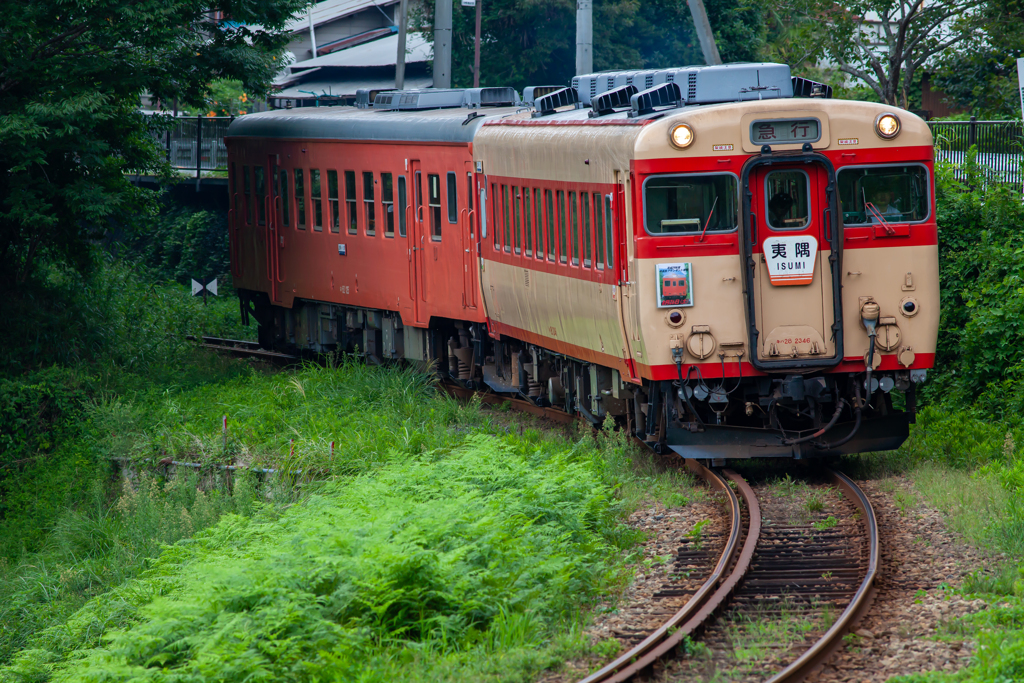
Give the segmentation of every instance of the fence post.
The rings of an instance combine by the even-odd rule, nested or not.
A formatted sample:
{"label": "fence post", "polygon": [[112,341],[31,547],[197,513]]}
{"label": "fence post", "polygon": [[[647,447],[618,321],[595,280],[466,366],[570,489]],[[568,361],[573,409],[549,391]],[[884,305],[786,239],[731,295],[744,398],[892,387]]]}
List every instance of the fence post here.
{"label": "fence post", "polygon": [[976,116],[972,115],[969,120],[968,139],[968,147],[972,146],[976,144],[977,132],[977,121]]}
{"label": "fence post", "polygon": [[196,191],[200,192],[201,170],[201,157],[202,135],[202,127],[203,119],[202,115],[197,115],[196,151]]}

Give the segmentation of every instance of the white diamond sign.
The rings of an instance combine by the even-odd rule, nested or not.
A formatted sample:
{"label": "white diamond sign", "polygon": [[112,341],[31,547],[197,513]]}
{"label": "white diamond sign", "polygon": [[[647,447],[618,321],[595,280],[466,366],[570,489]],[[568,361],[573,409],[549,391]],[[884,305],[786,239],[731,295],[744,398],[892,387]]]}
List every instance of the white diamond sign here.
{"label": "white diamond sign", "polygon": [[192,279],[191,282],[191,292],[193,296],[204,294],[204,291],[216,296],[218,295],[218,290],[217,279],[214,279],[205,286],[199,281]]}
{"label": "white diamond sign", "polygon": [[764,259],[767,267],[771,284],[776,286],[809,284],[813,281],[818,255],[818,244],[815,237],[808,235],[791,235],[787,236],[773,236],[766,239],[763,244]]}

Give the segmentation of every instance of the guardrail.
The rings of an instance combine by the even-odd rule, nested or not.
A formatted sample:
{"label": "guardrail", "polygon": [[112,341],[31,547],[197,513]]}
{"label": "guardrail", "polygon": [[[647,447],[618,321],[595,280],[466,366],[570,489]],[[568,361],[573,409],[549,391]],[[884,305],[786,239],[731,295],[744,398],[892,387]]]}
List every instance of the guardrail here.
{"label": "guardrail", "polygon": [[[935,138],[935,157],[937,161],[945,161],[958,165],[965,164],[970,148],[975,146],[977,154],[975,160],[983,175],[984,184],[993,183],[1010,184],[1019,189],[1024,185],[1024,124],[1020,121],[979,121],[972,117],[967,121],[940,121],[928,123]],[[956,172],[959,179],[968,180],[966,171],[960,167]]]}
{"label": "guardrail", "polygon": [[173,125],[168,130],[154,135],[164,147],[169,163],[173,169],[185,171],[194,171],[198,180],[204,171],[226,171],[228,166],[228,157],[224,137],[233,116],[185,116],[174,117]]}

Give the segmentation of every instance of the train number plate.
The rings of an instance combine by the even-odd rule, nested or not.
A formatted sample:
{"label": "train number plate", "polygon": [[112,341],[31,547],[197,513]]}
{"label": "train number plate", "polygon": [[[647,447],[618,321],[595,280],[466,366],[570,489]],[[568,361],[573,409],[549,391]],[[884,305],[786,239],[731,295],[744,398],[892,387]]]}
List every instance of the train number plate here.
{"label": "train number plate", "polygon": [[818,257],[818,243],[815,237],[808,235],[797,236],[775,236],[767,238],[763,243],[763,253],[771,284],[776,286],[789,285],[809,285],[813,280]]}

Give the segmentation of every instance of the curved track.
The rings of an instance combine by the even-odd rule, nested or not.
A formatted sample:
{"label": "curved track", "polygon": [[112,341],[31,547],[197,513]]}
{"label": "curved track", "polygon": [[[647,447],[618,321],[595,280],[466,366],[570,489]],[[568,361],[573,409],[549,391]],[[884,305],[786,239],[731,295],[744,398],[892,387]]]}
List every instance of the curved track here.
{"label": "curved track", "polygon": [[842,643],[842,639],[869,610],[876,592],[875,583],[879,562],[879,535],[876,516],[866,495],[848,476],[836,471],[829,471],[833,481],[859,510],[866,527],[868,555],[865,575],[846,608],[829,630],[796,660],[780,672],[769,679],[768,683],[788,683],[802,680],[826,662]]}
{"label": "curved track", "polygon": [[[771,580],[762,571],[752,567],[761,533],[760,507],[752,490],[740,475],[728,470],[718,474],[691,460],[687,460],[687,466],[729,497],[732,519],[732,532],[714,571],[687,604],[643,641],[580,683],[608,683],[631,680],[650,673],[657,662],[674,656],[684,639],[697,633],[710,624],[719,610],[728,603],[734,592],[748,576],[753,582]],[[842,643],[842,638],[869,609],[875,593],[874,585],[879,565],[879,536],[875,514],[865,494],[845,474],[831,471],[832,481],[856,507],[864,523],[866,556],[857,559],[856,566],[861,579],[842,613],[828,630],[793,662],[768,679],[768,683],[791,683],[802,680],[825,663]],[[741,527],[738,497],[725,482],[722,475],[735,484],[746,507],[746,528]],[[742,549],[739,548],[738,536],[744,536]]]}
{"label": "curved track", "polygon": [[[600,670],[584,679],[580,683],[610,683],[627,680],[646,672],[657,662],[674,652],[684,638],[694,633],[724,602],[747,570],[759,537],[760,523],[760,511],[753,492],[744,480],[733,472],[725,471],[726,476],[736,483],[748,512],[746,530],[742,525],[742,512],[738,497],[722,475],[701,465],[693,460],[687,460],[687,466],[711,485],[727,494],[731,516],[731,531],[717,564],[709,577],[682,609],[670,617],[666,622],[640,643]],[[741,547],[739,540],[745,536]],[[733,569],[725,574],[730,565]]]}

